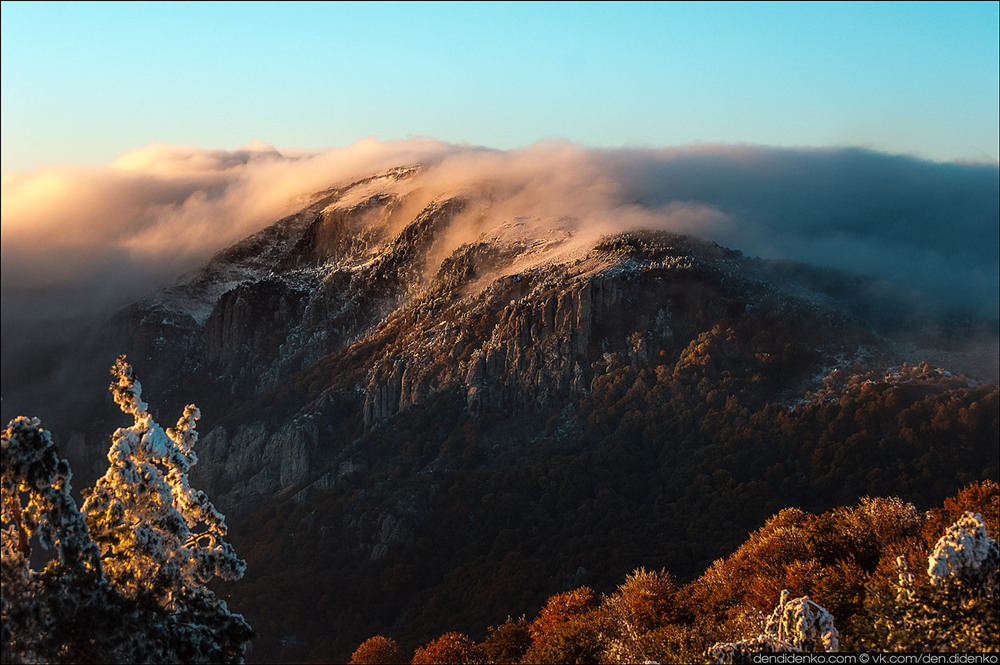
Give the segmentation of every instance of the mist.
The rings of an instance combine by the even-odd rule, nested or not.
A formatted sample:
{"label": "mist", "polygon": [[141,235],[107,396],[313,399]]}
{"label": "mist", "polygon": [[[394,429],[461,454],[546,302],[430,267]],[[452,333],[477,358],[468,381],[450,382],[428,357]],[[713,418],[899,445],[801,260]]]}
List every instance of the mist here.
{"label": "mist", "polygon": [[158,144],[131,151],[104,167],[44,166],[33,172],[5,173],[2,184],[3,393],[6,412],[14,378],[49,365],[48,372],[63,372],[56,354],[78,345],[114,311],[169,284],[222,248],[303,207],[309,194],[329,187],[343,185],[395,166],[424,165],[411,187],[423,201],[447,193],[474,192],[490,197],[488,218],[460,218],[449,232],[449,248],[473,239],[489,225],[522,216],[562,220],[587,242],[604,233],[641,228],[665,229],[704,238],[753,256],[788,259],[870,275],[914,291],[929,302],[995,319],[1000,313],[1000,234],[1000,182],[997,164],[940,163],[858,149],[795,149],[732,145],[655,149],[591,149],[560,141],[542,142],[519,150],[502,151],[423,138],[383,142],[370,137],[345,148],[283,151],[258,141],[235,151]]}
{"label": "mist", "polygon": [[281,151],[261,142],[233,151],[154,145],[127,153],[106,167],[44,167],[36,171],[3,174],[2,285],[5,304],[11,298],[23,306],[52,298],[63,317],[116,308],[140,298],[207,260],[213,253],[303,206],[303,196],[334,185],[341,185],[396,165],[425,164],[419,185],[427,196],[489,187],[498,219],[527,215],[572,219],[579,232],[649,227],[688,233],[755,255],[847,269],[906,285],[939,302],[962,305],[995,317],[998,311],[1000,189],[997,165],[938,163],[856,149],[783,149],[749,146],[698,146],[675,149],[595,150],[559,141],[504,152],[422,138],[390,143],[367,138],[348,147],[314,151]]}

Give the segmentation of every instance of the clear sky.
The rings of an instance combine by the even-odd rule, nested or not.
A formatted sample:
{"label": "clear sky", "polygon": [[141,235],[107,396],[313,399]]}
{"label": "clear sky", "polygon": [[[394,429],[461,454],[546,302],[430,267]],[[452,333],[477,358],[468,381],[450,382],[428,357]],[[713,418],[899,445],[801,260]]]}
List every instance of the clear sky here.
{"label": "clear sky", "polygon": [[996,3],[677,4],[673,3],[81,3],[3,2],[2,9],[2,171],[34,169],[39,164],[107,164],[125,151],[158,142],[229,149],[262,140],[279,148],[318,148],[347,145],[367,136],[389,139],[423,136],[506,149],[560,137],[585,146],[674,146],[695,143],[746,143],[785,146],[858,146],[938,160],[997,161],[1000,141],[1000,5]]}

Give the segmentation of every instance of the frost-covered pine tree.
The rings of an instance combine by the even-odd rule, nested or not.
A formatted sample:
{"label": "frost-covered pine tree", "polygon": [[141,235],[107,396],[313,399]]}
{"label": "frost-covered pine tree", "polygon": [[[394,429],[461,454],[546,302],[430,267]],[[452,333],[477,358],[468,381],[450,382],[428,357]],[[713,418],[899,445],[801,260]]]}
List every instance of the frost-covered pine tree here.
{"label": "frost-covered pine tree", "polygon": [[992,598],[998,594],[998,573],[1000,569],[1000,549],[995,541],[989,537],[982,514],[967,512],[945,530],[928,559],[928,576],[932,585],[942,588],[956,588],[966,590],[970,593],[980,593]]}
{"label": "frost-covered pine tree", "polygon": [[188,479],[189,468],[198,461],[192,448],[198,439],[194,423],[201,413],[192,405],[187,406],[176,427],[164,431],[153,419],[141,397],[141,384],[134,378],[132,368],[122,355],[113,366],[110,390],[121,410],[134,417],[134,425],[116,430],[108,456],[109,469],[86,496],[83,509],[92,536],[101,546],[105,575],[113,587],[124,597],[144,605],[163,608],[176,619],[178,628],[189,635],[193,656],[213,661],[241,659],[251,631],[241,616],[230,613],[225,603],[204,585],[215,576],[230,580],[240,579],[246,565],[224,539],[227,524],[203,492],[192,489]]}
{"label": "frost-covered pine tree", "polygon": [[[48,431],[42,429],[39,420],[19,417],[10,422],[0,438],[2,525],[0,532],[0,566],[2,570],[2,593],[0,597],[0,619],[2,623],[2,662],[83,661],[101,662],[106,657],[108,640],[101,639],[101,628],[94,626],[96,617],[108,617],[107,609],[113,606],[112,592],[103,577],[99,550],[89,536],[85,522],[70,492],[70,469],[66,460],[61,459]],[[40,570],[33,569],[29,561],[33,542],[45,550],[55,549],[56,557]]]}
{"label": "frost-covered pine tree", "polygon": [[[175,428],[164,431],[152,418],[141,398],[141,389],[123,355],[114,365],[111,390],[117,404],[135,419],[132,426],[116,430],[108,456],[110,469],[86,495],[82,514],[69,494],[69,468],[37,420],[15,419],[3,435],[3,639],[4,661],[241,662],[253,631],[241,616],[233,613],[205,584],[212,578],[239,579],[246,567],[225,540],[226,522],[204,493],[191,488],[187,475],[195,460],[197,408],[189,405]],[[44,548],[56,544],[60,556],[41,572],[31,570],[27,557],[34,536]]]}
{"label": "frost-covered pine tree", "polygon": [[778,605],[767,621],[764,633],[791,644],[800,650],[814,652],[837,652],[839,648],[839,634],[834,625],[834,618],[827,610],[813,601],[807,596],[791,599],[788,590],[783,590]]}
{"label": "frost-covered pine tree", "polygon": [[1000,638],[996,628],[1000,621],[1000,549],[995,541],[988,536],[984,520],[979,513],[967,512],[944,531],[927,560],[927,578],[930,585],[918,585],[902,557],[897,560],[899,579],[895,605],[874,623],[884,636],[878,647],[904,651],[997,651],[1000,647]]}
{"label": "frost-covered pine tree", "polygon": [[839,650],[839,634],[834,625],[834,618],[827,610],[813,601],[807,596],[791,599],[788,590],[783,590],[778,604],[766,623],[762,634],[751,639],[728,643],[717,643],[708,650],[709,657],[716,663],[753,663],[753,655],[762,653],[807,652],[835,652]]}
{"label": "frost-covered pine tree", "polygon": [[88,494],[83,507],[92,536],[101,544],[106,577],[124,596],[135,598],[147,597],[172,609],[181,605],[190,594],[197,593],[213,575],[232,580],[242,576],[245,565],[223,539],[226,534],[226,523],[204,492],[191,489],[188,478],[190,467],[198,461],[192,449],[197,439],[195,422],[201,415],[194,405],[187,406],[176,427],[165,431],[154,421],[141,397],[141,385],[133,376],[132,369],[122,356],[111,371],[115,379],[110,388],[116,402],[125,413],[134,416],[134,425],[116,430],[108,456],[110,467]]}

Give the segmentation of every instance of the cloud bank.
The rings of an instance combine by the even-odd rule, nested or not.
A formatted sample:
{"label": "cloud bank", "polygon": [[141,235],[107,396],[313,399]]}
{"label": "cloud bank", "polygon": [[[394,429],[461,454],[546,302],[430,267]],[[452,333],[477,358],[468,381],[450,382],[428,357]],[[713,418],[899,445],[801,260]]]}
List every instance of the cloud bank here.
{"label": "cloud bank", "polygon": [[261,142],[233,151],[156,144],[127,153],[106,167],[45,167],[33,172],[4,173],[2,184],[2,408],[5,419],[19,413],[36,413],[47,423],[91,421],[98,406],[79,395],[102,395],[112,357],[97,354],[100,324],[121,307],[152,294],[224,247],[303,207],[307,195],[333,186],[344,185],[393,167],[423,163],[413,198],[427,201],[441,194],[474,191],[488,202],[453,223],[442,255],[495,224],[523,216],[557,220],[574,227],[580,241],[624,229],[657,228],[695,235],[753,255],[802,261],[872,275],[917,291],[944,308],[960,306],[995,320],[998,315],[1000,184],[997,166],[933,162],[854,149],[798,150],[748,146],[701,146],[672,149],[589,150],[566,142],[546,142],[510,152],[420,138],[390,143],[368,138],[343,149],[281,151]]}
{"label": "cloud bank", "polygon": [[37,171],[3,174],[2,279],[5,330],[14,313],[9,305],[59,299],[63,315],[119,307],[143,296],[206,260],[211,254],[301,207],[304,195],[399,165],[426,164],[420,187],[429,194],[486,186],[496,193],[495,215],[509,218],[521,215],[573,218],[580,229],[604,232],[641,227],[665,228],[713,240],[751,255],[791,259],[856,271],[907,285],[940,302],[998,315],[1000,189],[997,165],[937,163],[855,149],[783,149],[748,146],[701,146],[673,149],[590,150],[565,142],[549,142],[504,152],[422,138],[386,143],[370,138],[347,147],[315,151],[281,151],[261,142],[230,151],[158,144],[127,153],[106,168],[46,167]]}

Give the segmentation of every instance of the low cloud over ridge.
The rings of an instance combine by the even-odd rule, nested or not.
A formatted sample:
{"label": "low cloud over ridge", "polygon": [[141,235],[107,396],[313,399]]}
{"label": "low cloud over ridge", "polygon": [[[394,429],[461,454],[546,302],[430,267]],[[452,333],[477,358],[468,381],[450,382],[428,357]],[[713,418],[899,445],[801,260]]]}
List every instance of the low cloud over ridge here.
{"label": "low cloud over ridge", "polygon": [[856,149],[786,149],[746,146],[700,146],[672,149],[587,149],[564,142],[548,142],[504,152],[422,138],[391,142],[366,139],[346,148],[311,151],[280,151],[259,142],[231,152],[160,144],[129,152],[107,167],[51,167],[3,175],[2,274],[5,328],[12,312],[7,303],[24,303],[62,292],[66,308],[118,307],[143,296],[207,259],[212,253],[295,210],[302,195],[398,165],[425,163],[422,186],[441,192],[489,184],[511,193],[502,213],[571,217],[584,227],[606,232],[641,226],[664,228],[707,238],[752,255],[790,259],[851,270],[905,284],[941,303],[962,305],[995,317],[998,311],[1000,189],[997,166],[930,162]]}

